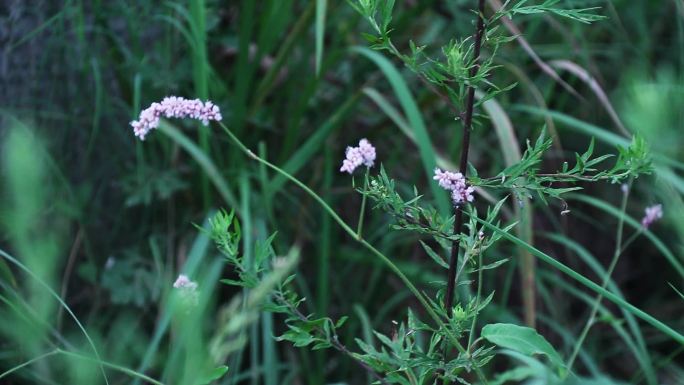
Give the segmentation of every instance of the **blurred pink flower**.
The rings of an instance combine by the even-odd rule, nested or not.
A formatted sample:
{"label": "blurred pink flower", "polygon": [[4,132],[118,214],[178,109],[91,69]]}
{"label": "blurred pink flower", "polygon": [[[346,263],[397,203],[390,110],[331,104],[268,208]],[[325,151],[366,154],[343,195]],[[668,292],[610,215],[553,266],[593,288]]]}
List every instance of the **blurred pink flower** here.
{"label": "blurred pink flower", "polygon": [[215,105],[210,101],[203,102],[198,99],[191,100],[181,97],[172,96],[164,98],[160,103],[157,102],[153,103],[146,109],[141,112],[138,120],[130,123],[133,128],[135,135],[143,141],[146,135],[152,130],[159,126],[159,121],[161,117],[170,118],[189,118],[199,120],[206,126],[211,120],[220,121],[222,118],[219,107]]}
{"label": "blurred pink flower", "polygon": [[197,289],[198,285],[196,282],[190,280],[186,275],[182,274],[181,273],[176,280],[173,285],[174,288],[181,289],[193,290]]}
{"label": "blurred pink flower", "polygon": [[656,221],[662,218],[663,214],[662,208],[662,204],[656,204],[645,209],[645,215],[642,220],[641,223],[644,228],[647,229]]}
{"label": "blurred pink flower", "polygon": [[182,274],[178,276],[178,277],[172,286],[178,291],[178,295],[182,303],[187,306],[192,307],[197,306],[199,302],[199,296],[198,285],[196,282],[192,281],[186,275]]}
{"label": "blurred pink flower", "polygon": [[357,167],[364,165],[369,168],[374,166],[374,162],[376,158],[376,148],[366,139],[361,139],[358,147],[347,147],[345,154],[345,158],[340,169],[341,172],[347,172],[351,175]]}

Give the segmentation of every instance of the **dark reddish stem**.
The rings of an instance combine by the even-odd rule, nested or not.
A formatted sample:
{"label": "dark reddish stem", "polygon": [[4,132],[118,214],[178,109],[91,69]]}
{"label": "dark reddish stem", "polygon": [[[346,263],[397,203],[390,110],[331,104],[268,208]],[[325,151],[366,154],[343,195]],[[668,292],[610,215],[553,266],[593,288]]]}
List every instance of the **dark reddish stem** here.
{"label": "dark reddish stem", "polygon": [[[467,171],[470,136],[472,125],[475,96],[475,86],[471,83],[467,87],[466,106],[463,127],[462,147],[460,161],[459,171],[465,176]],[[484,29],[484,12],[485,0],[479,0],[478,7],[478,17],[476,31],[474,37],[474,48],[473,63],[469,71],[469,76],[471,79],[476,76],[480,68],[480,53]],[[451,316],[451,311],[453,304],[457,263],[459,248],[459,240],[455,239],[452,244],[447,283],[447,289],[445,297],[445,303],[447,315]],[[463,211],[459,208],[455,208],[454,234],[461,234],[463,223]]]}

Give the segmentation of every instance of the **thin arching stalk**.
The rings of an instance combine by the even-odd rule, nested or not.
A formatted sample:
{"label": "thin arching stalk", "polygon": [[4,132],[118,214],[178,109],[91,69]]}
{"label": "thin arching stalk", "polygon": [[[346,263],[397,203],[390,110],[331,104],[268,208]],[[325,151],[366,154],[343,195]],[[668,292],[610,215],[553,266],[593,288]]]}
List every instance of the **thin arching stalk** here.
{"label": "thin arching stalk", "polygon": [[[363,194],[362,198],[362,202],[360,210],[358,223],[357,228],[357,238],[360,238],[362,236],[362,232],[365,214],[366,202],[367,195]],[[366,168],[364,179],[364,188],[363,186],[364,191],[368,189],[368,185],[369,173],[370,168]]]}
{"label": "thin arching stalk", "polygon": [[468,341],[467,347],[470,352],[473,346],[475,333],[475,329],[477,322],[482,293],[483,287],[483,268],[482,270],[483,260],[482,251],[478,251],[478,276],[475,311],[471,325]]}
{"label": "thin arching stalk", "polygon": [[[386,266],[399,277],[406,286],[414,295],[440,329],[444,331],[450,343],[454,345],[460,353],[467,354],[466,350],[457,337],[446,325],[444,321],[437,313],[421,291],[417,288],[390,258],[385,255],[357,234],[320,196],[299,180],[279,167],[258,156],[243,144],[223,123],[219,122],[219,124],[230,138],[247,156],[273,170],[285,177],[301,188],[319,203],[322,207],[344,231],[356,241],[366,248]],[[483,384],[487,384],[486,378],[481,370],[477,365],[473,365],[475,371],[478,377]]]}
{"label": "thin arching stalk", "polygon": [[[616,233],[616,241],[614,254],[606,273],[601,288],[606,289],[611,279],[613,272],[624,249],[623,243],[624,218],[629,196],[631,189],[632,182],[631,179],[623,196],[621,204],[621,213],[624,214],[620,216]],[[604,295],[598,294],[594,301],[588,318],[580,334],[566,366],[570,371],[591,328],[595,323],[597,314]],[[641,232],[638,232],[627,242],[629,243]]]}

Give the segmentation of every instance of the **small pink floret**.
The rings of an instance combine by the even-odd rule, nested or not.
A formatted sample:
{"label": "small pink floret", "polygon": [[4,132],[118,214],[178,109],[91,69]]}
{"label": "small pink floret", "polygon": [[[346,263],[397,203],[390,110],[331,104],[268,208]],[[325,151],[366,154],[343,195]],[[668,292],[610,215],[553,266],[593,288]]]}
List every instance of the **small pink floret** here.
{"label": "small pink floret", "polygon": [[451,197],[454,205],[458,206],[466,202],[474,202],[474,188],[467,185],[466,180],[462,173],[456,172],[444,171],[436,167],[435,171],[434,180],[438,181],[439,186],[446,190],[451,191]]}
{"label": "small pink floret", "polygon": [[642,226],[647,230],[653,223],[662,218],[663,214],[662,208],[662,204],[656,204],[645,209],[645,215],[641,222]]}

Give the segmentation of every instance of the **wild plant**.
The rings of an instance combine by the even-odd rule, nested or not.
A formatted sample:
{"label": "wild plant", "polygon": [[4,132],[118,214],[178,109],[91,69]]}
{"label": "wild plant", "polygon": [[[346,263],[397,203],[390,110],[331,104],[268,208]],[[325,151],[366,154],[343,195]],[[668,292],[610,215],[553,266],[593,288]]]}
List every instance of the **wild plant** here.
{"label": "wild plant", "polygon": [[[606,287],[621,253],[642,231],[636,231],[628,241],[622,243],[623,223],[619,223],[614,257],[602,285],[596,284],[510,233],[518,222],[501,219],[501,210],[508,200],[518,206],[537,199],[546,205],[549,199],[560,201],[562,216],[571,213],[563,194],[583,189],[580,183],[605,182],[621,186],[625,203],[633,180],[652,171],[652,165],[645,140],[637,136],[627,148],[617,147],[617,154],[594,155],[594,141],[585,152],[576,154],[572,165],[566,161],[554,172],[542,172],[542,161],[553,142],[543,129],[537,138],[529,140],[519,161],[490,176],[481,176],[467,157],[474,124],[487,124],[476,111],[486,102],[516,85],[498,86],[490,81],[498,48],[513,39],[500,31],[499,20],[520,15],[551,14],[584,23],[601,20],[596,8],[560,9],[557,0],[548,0],[536,6],[525,1],[507,2],[487,16],[484,0],[479,0],[474,11],[475,31],[472,36],[452,39],[447,45],[436,49],[409,42],[410,52],[402,53],[391,39],[394,0],[358,0],[348,2],[371,25],[372,33],[363,35],[375,50],[390,53],[422,80],[427,87],[450,104],[462,126],[461,152],[458,170],[434,169],[433,181],[449,195],[454,211],[445,214],[425,201],[416,186],[409,197],[397,191],[395,180],[379,161],[383,157],[367,139],[346,148],[339,171],[353,176],[360,167],[362,183],[354,188],[362,196],[357,226],[349,225],[322,197],[292,175],[250,150],[221,120],[221,113],[213,103],[179,98],[168,98],[144,111],[139,120],[132,123],[137,136],[143,139],[150,130],[158,127],[160,118],[194,118],[204,122],[215,120],[235,146],[248,157],[291,181],[312,197],[352,239],[396,274],[420,303],[421,309],[406,309],[406,320],[396,323],[389,335],[374,330],[379,348],[357,337],[357,347],[345,346],[338,335],[348,317],[333,319],[324,314],[304,314],[300,306],[304,300],[291,285],[294,276],[285,274],[296,261],[296,251],[280,258],[272,244],[273,234],[266,242],[255,245],[255,257],[247,261],[240,251],[240,226],[235,211],[218,213],[211,222],[211,235],[229,265],[235,269],[238,278],[222,282],[252,290],[241,300],[252,309],[257,301],[261,309],[284,315],[287,330],[276,339],[312,349],[333,349],[357,362],[378,383],[414,384],[451,383],[501,384],[509,380],[542,379],[547,383],[566,383],[583,381],[573,371],[573,363],[591,326],[603,297],[612,301],[680,342],[684,340],[680,334],[608,291]],[[484,263],[484,256],[498,241],[510,241],[580,282],[597,293],[591,313],[567,361],[534,328],[505,323],[483,324],[479,317],[495,295],[483,291],[484,272],[503,266],[509,258],[500,258]],[[421,290],[401,271],[391,256],[385,255],[363,237],[367,203],[392,218],[391,230],[419,234],[425,254],[445,271],[445,278],[432,293]],[[521,365],[498,373],[487,366],[498,355],[507,356]],[[654,206],[647,209],[641,226],[645,229],[662,216],[662,206]]]}
{"label": "wild plant", "polygon": [[[169,322],[172,362],[186,365],[182,378],[172,378],[171,383],[206,384],[240,368],[223,366],[249,342],[247,330],[264,311],[276,314],[284,332],[274,338],[299,348],[332,350],[354,362],[376,384],[500,384],[516,382],[535,384],[614,384],[610,379],[582,377],[575,365],[587,337],[599,319],[603,300],[611,301],[631,317],[637,317],[679,344],[684,344],[682,334],[628,302],[609,288],[611,277],[624,251],[663,216],[663,205],[646,206],[640,227],[627,237],[624,215],[619,217],[613,255],[600,283],[594,282],[514,234],[522,220],[516,209],[547,206],[561,217],[574,214],[564,197],[581,190],[587,183],[606,183],[620,193],[622,214],[638,177],[652,173],[652,156],[644,139],[634,135],[630,144],[616,147],[616,153],[596,155],[594,141],[582,152],[550,169],[546,163],[555,135],[541,126],[538,135],[527,139],[519,160],[487,176],[469,157],[470,144],[478,140],[478,130],[489,125],[483,106],[517,85],[494,83],[499,49],[517,38],[504,33],[501,22],[523,15],[559,17],[586,24],[602,20],[597,7],[562,9],[560,0],[546,0],[532,4],[528,0],[510,1],[486,10],[484,0],[473,0],[473,35],[452,37],[444,46],[432,47],[413,41],[393,42],[394,0],[351,0],[347,1],[368,24],[370,32],[363,35],[373,49],[399,62],[449,107],[444,111],[458,123],[448,129],[461,133],[457,167],[440,167],[430,171],[429,194],[415,187],[408,189],[397,172],[382,164],[385,155],[366,138],[357,138],[348,148],[338,143],[339,173],[350,177],[351,191],[361,195],[357,220],[352,224],[320,194],[285,169],[269,161],[261,150],[248,148],[237,130],[225,124],[219,106],[207,100],[168,97],[144,110],[132,125],[134,135],[143,141],[155,128],[181,143],[206,168],[208,176],[225,202],[235,201],[213,165],[166,119],[194,119],[206,126],[220,127],[235,153],[257,163],[260,171],[267,169],[308,194],[356,246],[398,278],[415,299],[413,307],[405,307],[400,321],[387,320],[385,329],[373,331],[371,340],[356,335],[351,344],[344,337],[349,316],[309,313],[303,304],[316,298],[304,297],[296,284],[295,269],[302,253],[298,243],[283,251],[275,243],[277,228],[258,242],[243,234],[243,225],[251,219],[238,205],[213,214],[205,227],[200,227],[211,239],[233,273],[219,282],[239,288],[239,294],[216,314],[218,326],[200,357],[190,357],[203,346],[198,330],[208,301],[206,283],[186,270],[170,281],[169,311],[159,323]],[[496,294],[485,287],[487,274],[510,263],[512,257],[503,255],[498,248],[505,242],[551,266],[593,292],[588,316],[567,354],[563,354],[534,329],[534,311],[525,326],[512,323],[490,323],[487,314]],[[406,233],[419,240],[419,247],[444,277],[430,286],[418,286],[400,266],[399,261],[370,240],[367,218],[380,215],[391,225],[373,231]],[[106,369],[121,371],[139,381],[162,384],[144,373],[153,354],[146,354],[138,372],[104,361],[90,335],[61,297],[17,259],[0,250],[3,259],[29,274],[35,281],[35,292],[47,290],[75,321],[93,355],[58,347],[0,374],[1,379],[26,366],[57,355],[95,365],[107,383]],[[25,157],[34,146],[15,146],[9,157]],[[448,212],[433,203],[437,193],[445,196],[450,203]],[[204,129],[200,138],[203,150],[208,148]],[[27,175],[10,175],[18,185]],[[197,93],[204,99],[208,93],[206,84]],[[21,239],[24,250],[31,252],[28,239]],[[117,287],[117,282],[103,282],[104,287]],[[657,379],[648,377],[648,384],[655,384]],[[194,350],[182,345],[194,343]],[[198,360],[202,371],[195,371]],[[175,373],[173,367],[163,374]]]}

